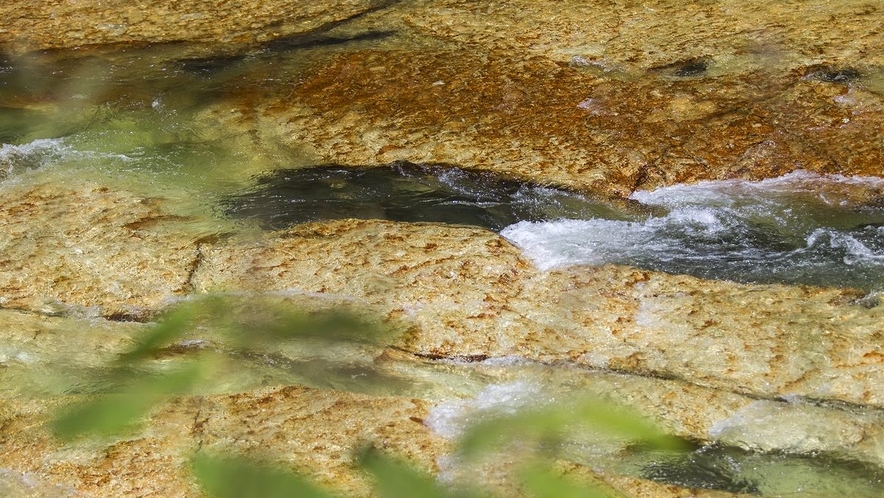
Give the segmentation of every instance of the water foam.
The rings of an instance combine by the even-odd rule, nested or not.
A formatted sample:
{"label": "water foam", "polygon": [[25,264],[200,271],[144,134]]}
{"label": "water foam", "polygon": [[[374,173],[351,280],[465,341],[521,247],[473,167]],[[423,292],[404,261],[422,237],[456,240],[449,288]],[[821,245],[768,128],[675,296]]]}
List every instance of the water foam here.
{"label": "water foam", "polygon": [[480,421],[506,414],[513,414],[522,409],[544,403],[544,398],[540,384],[521,380],[515,382],[486,386],[475,398],[450,400],[440,403],[431,409],[424,423],[436,434],[447,439],[455,439],[463,434],[468,427]]}
{"label": "water foam", "polygon": [[115,162],[133,160],[128,156],[122,154],[82,149],[74,145],[70,138],[42,138],[23,144],[1,144],[0,149],[0,180],[18,175],[26,171],[37,170],[63,163],[85,162],[90,165],[97,160],[109,160]]}
{"label": "water foam", "polygon": [[38,139],[28,143],[19,145],[7,144],[0,145],[0,174],[0,178],[17,174],[25,170],[37,169],[60,160],[72,152],[72,147],[66,144],[63,138],[54,139]]}
{"label": "water foam", "polygon": [[884,280],[884,179],[827,175],[797,172],[779,178],[754,182],[742,180],[712,181],[637,192],[631,196],[634,201],[663,210],[665,214],[634,221],[595,218],[582,220],[524,221],[506,227],[501,234],[514,243],[542,270],[574,265],[622,264],[701,277],[749,282],[783,282],[879,289]]}

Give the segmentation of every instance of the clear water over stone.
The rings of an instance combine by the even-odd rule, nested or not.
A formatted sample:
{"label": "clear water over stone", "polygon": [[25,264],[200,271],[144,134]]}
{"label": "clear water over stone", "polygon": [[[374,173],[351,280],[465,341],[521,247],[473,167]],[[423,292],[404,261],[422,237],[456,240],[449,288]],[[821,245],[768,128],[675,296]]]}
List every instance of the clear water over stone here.
{"label": "clear water over stone", "polygon": [[[884,471],[874,466],[828,455],[803,456],[789,455],[781,452],[759,453],[721,444],[693,444],[685,440],[683,448],[675,450],[660,450],[633,444],[603,431],[592,433],[568,433],[557,448],[547,447],[544,451],[558,452],[572,461],[584,463],[594,468],[633,475],[690,488],[715,489],[764,496],[805,496],[836,496],[843,493],[859,497],[878,497],[884,488]],[[446,438],[456,440],[474,424],[494,417],[510,415],[527,408],[562,403],[585,396],[596,388],[586,386],[578,387],[580,380],[568,387],[566,383],[555,385],[523,377],[512,381],[489,385],[471,397],[437,404],[425,422],[433,431]],[[469,462],[455,458],[445,462],[452,479],[474,472]],[[509,365],[512,370],[523,373],[537,367],[515,361]],[[604,384],[606,380],[596,379],[597,384]]]}
{"label": "clear water over stone", "polygon": [[[0,182],[66,182],[68,178],[88,179],[148,196],[160,196],[178,203],[175,208],[184,213],[210,214],[219,196],[241,186],[253,173],[284,165],[300,164],[304,159],[297,153],[278,144],[256,143],[243,132],[223,128],[213,117],[204,115],[219,99],[261,82],[242,78],[240,66],[218,68],[210,74],[192,70],[183,63],[201,48],[172,45],[77,54],[47,53],[0,59]],[[279,68],[275,76],[282,78],[303,64],[303,58],[295,57]]]}

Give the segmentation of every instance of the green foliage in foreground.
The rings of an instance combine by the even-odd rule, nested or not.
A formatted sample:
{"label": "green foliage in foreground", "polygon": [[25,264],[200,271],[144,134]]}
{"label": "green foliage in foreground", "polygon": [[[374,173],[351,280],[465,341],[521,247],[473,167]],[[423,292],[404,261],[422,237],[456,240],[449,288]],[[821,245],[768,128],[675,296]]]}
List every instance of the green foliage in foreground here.
{"label": "green foliage in foreground", "polygon": [[295,496],[319,498],[333,498],[333,494],[312,483],[307,479],[289,470],[276,466],[269,462],[261,462],[255,459],[214,457],[198,454],[191,460],[192,472],[206,492],[211,496],[219,498],[289,498]]}
{"label": "green foliage in foreground", "polygon": [[601,431],[611,436],[634,440],[639,440],[646,444],[661,448],[678,447],[679,441],[666,435],[648,421],[615,404],[593,397],[589,397],[566,403],[560,403],[550,406],[524,409],[515,414],[499,416],[489,420],[476,423],[465,435],[460,442],[461,453],[469,457],[498,450],[505,444],[514,440],[552,443],[564,441],[568,433],[587,431]]}
{"label": "green foliage in foreground", "polygon": [[[325,340],[379,340],[380,328],[353,315],[337,311],[314,313],[255,307],[241,308],[221,298],[209,298],[180,305],[167,314],[127,352],[87,382],[110,386],[57,414],[52,424],[56,437],[68,441],[87,436],[107,436],[131,429],[146,418],[155,407],[173,396],[196,392],[211,379],[224,355],[211,348],[200,350],[189,359],[169,362],[157,370],[156,360],[195,330],[209,331],[224,344],[245,346],[259,338],[265,341],[286,341],[319,337]],[[460,456],[466,461],[498,453],[514,443],[548,447],[576,431],[601,431],[610,435],[663,448],[672,448],[675,442],[645,420],[611,403],[592,398],[497,417],[477,423],[464,435],[459,445]],[[192,457],[191,469],[195,478],[211,497],[226,498],[311,496],[321,498],[337,496],[287,467],[246,457],[220,457],[199,453]],[[385,498],[416,496],[423,498],[478,497],[486,493],[448,490],[433,478],[373,448],[368,448],[356,455],[353,463],[371,477],[376,495]],[[598,497],[618,496],[607,485],[569,480],[552,470],[549,462],[536,458],[527,458],[520,472],[524,494],[537,498]]]}

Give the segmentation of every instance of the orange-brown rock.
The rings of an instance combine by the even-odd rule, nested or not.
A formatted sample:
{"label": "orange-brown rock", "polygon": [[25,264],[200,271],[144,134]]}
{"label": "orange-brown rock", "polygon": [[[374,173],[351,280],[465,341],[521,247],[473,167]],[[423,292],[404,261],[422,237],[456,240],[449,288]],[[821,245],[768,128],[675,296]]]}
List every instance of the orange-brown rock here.
{"label": "orange-brown rock", "polygon": [[267,116],[284,123],[281,129],[295,144],[306,144],[321,160],[350,164],[374,164],[400,160],[452,163],[534,180],[625,197],[634,190],[707,179],[775,177],[798,169],[850,175],[880,175],[883,156],[878,141],[884,121],[882,97],[859,82],[845,83],[807,79],[804,67],[759,68],[738,72],[705,70],[698,76],[678,77],[671,70],[637,69],[627,74],[560,62],[534,53],[515,53],[498,50],[478,53],[451,49],[408,52],[396,50],[349,52],[314,65],[286,99],[268,105]]}
{"label": "orange-brown rock", "polygon": [[578,267],[547,272],[536,271],[508,242],[484,230],[386,222],[347,220],[322,224],[310,224],[239,243],[205,246],[202,263],[192,282],[197,291],[280,290],[354,297],[397,319],[412,321],[416,326],[401,346],[415,353],[432,357],[478,358],[516,356],[551,362],[566,360],[596,368],[679,378],[693,383],[763,397],[798,396],[813,399],[829,399],[861,405],[884,406],[878,387],[884,383],[879,363],[881,307],[866,307],[853,302],[861,296],[852,291],[771,285],[747,285],[663,274],[623,267]]}

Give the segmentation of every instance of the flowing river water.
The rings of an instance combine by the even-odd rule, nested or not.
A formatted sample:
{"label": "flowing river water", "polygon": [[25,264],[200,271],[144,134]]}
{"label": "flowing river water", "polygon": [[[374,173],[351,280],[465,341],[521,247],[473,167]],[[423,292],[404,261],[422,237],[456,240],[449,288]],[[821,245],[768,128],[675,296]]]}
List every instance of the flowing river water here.
{"label": "flowing river water", "polygon": [[[257,143],[252,150],[239,147],[239,135],[229,135],[201,114],[206,108],[238,92],[277,87],[325,48],[266,51],[241,57],[210,59],[176,56],[174,46],[89,55],[53,54],[0,61],[0,194],[11,185],[83,177],[179,203],[178,211],[200,213],[212,224],[230,226],[251,219],[266,229],[278,229],[309,221],[356,217],[480,226],[500,232],[543,270],[569,265],[620,264],[711,279],[858,288],[872,296],[884,289],[884,180],[797,172],[764,181],[728,180],[637,191],[627,200],[614,202],[580,192],[497,177],[460,165],[403,163],[350,166],[319,164],[281,143]],[[783,497],[809,488],[823,493],[851,489],[853,497],[884,494],[884,475],[880,470],[823,456],[753,453],[726,447],[708,446],[680,454],[607,454],[601,442],[575,442],[567,450],[588,463],[666,482]],[[567,385],[585,372],[552,373],[547,367],[514,360],[511,364],[427,365],[422,382],[406,386],[387,384],[381,391],[468,397],[439,406],[427,424],[442,434],[454,434],[492,408],[519,406],[568,395]],[[312,361],[288,362],[269,354],[241,354],[226,375],[228,389],[244,389],[260,379],[363,391],[375,388],[358,380],[379,378],[362,346],[330,351],[355,363],[317,354]],[[483,369],[508,369],[512,381],[494,386],[483,385]],[[60,365],[33,375],[76,375],[76,365]],[[72,389],[43,386],[43,392]],[[271,65],[276,79],[266,76]],[[21,382],[37,382],[26,375]]]}

